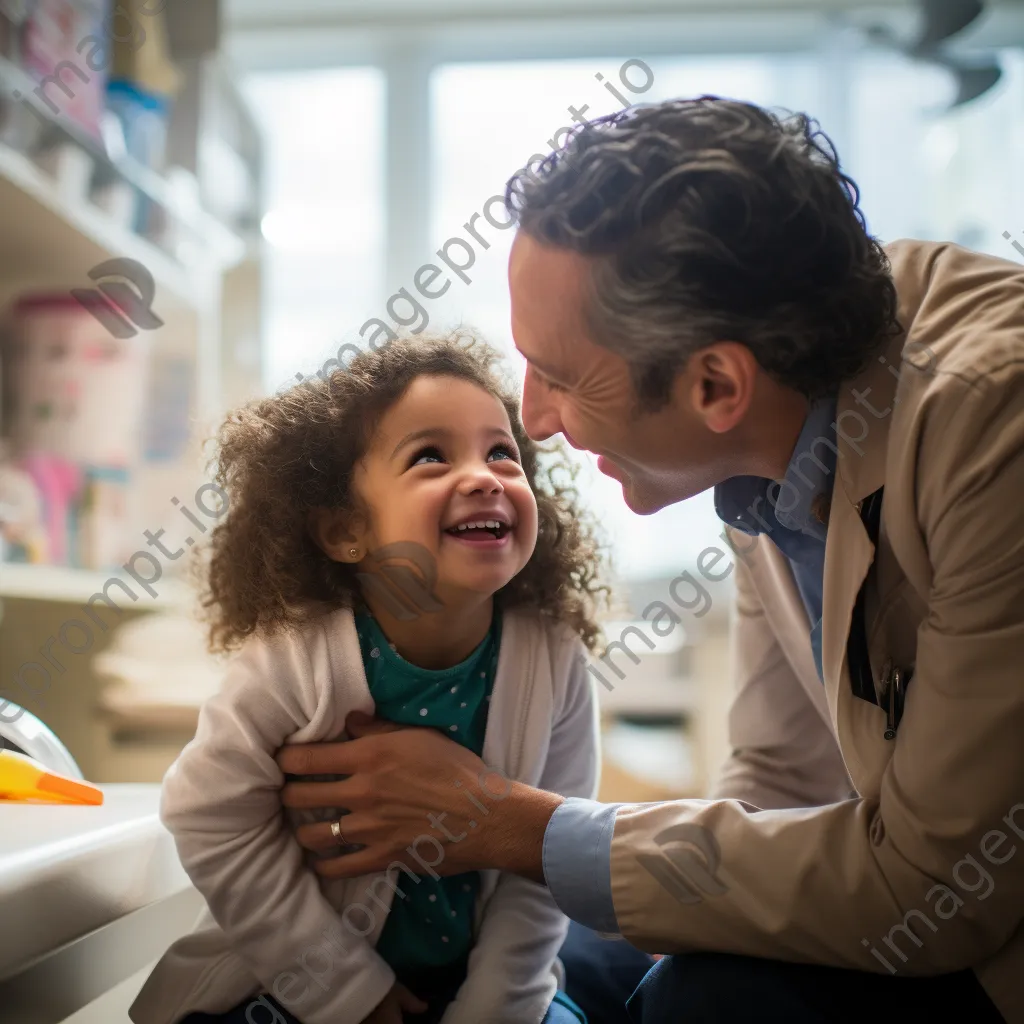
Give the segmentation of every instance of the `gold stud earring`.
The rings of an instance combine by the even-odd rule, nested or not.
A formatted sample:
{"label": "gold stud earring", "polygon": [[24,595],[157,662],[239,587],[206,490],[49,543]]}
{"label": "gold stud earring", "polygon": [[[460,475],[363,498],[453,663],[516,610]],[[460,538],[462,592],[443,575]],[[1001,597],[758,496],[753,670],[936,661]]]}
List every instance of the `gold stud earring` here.
{"label": "gold stud earring", "polygon": [[358,549],[353,547],[349,549],[349,553],[350,557],[355,558],[358,556]]}

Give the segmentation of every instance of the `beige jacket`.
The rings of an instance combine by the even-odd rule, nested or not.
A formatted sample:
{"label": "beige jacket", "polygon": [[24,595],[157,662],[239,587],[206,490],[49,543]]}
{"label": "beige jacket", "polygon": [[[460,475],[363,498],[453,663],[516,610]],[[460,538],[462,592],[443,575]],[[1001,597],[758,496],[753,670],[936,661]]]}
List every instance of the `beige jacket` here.
{"label": "beige jacket", "polygon": [[[911,976],[973,969],[1008,1022],[1024,1020],[1024,267],[950,245],[901,240],[888,246],[905,335],[838,396],[838,465],[829,518],[824,574],[822,687],[812,660],[807,616],[786,561],[771,541],[735,535],[734,701],[730,714],[731,754],[712,800],[626,807],[618,813],[612,851],[612,890],[618,922],[624,936],[650,952],[710,950]],[[885,484],[878,557],[869,585],[866,624],[876,688],[886,658],[914,672],[896,739],[884,739],[885,712],[852,694],[846,655],[851,612],[875,553],[857,511],[860,501]]]}
{"label": "beige jacket", "polygon": [[[220,692],[202,707],[197,733],[164,778],[162,819],[174,836],[182,864],[209,907],[194,932],[174,944],[155,967],[128,1013],[135,1024],[173,1024],[192,1011],[220,1013],[265,990],[306,1024],[360,1024],[393,985],[396,975],[375,950],[394,897],[418,882],[398,870],[347,880],[321,880],[306,864],[291,827],[308,816],[282,810],[279,793],[284,780],[273,756],[282,745],[341,737],[348,713],[373,711],[352,614],[342,608],[300,630],[267,641],[251,640],[231,663]],[[453,794],[453,807],[478,806],[479,828],[487,828],[487,804],[505,797],[513,779],[569,796],[595,797],[599,767],[597,710],[582,644],[572,631],[526,610],[506,611],[483,748],[485,793]],[[556,957],[569,925],[545,887],[517,876],[483,871],[467,977],[442,1017],[442,1024],[540,1024],[562,974]],[[424,834],[414,842],[426,875],[438,863],[441,830],[424,820]],[[270,1009],[255,1007],[246,1019],[266,1019]],[[310,813],[314,818],[337,817],[338,812]]]}

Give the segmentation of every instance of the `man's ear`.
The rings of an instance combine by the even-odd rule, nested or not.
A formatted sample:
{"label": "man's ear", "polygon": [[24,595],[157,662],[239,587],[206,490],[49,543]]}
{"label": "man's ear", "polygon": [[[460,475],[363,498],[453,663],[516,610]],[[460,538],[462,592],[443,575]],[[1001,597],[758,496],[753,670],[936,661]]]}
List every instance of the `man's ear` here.
{"label": "man's ear", "polygon": [[310,536],[320,549],[333,561],[353,564],[358,562],[365,556],[366,552],[359,535],[360,531],[353,529],[353,525],[340,510],[325,508],[315,508],[307,514],[307,529]]}
{"label": "man's ear", "polygon": [[714,433],[723,434],[734,428],[744,417],[753,399],[759,371],[758,363],[749,348],[737,342],[721,341],[701,349],[691,357],[686,371],[678,375],[673,389],[704,422],[705,426]]}

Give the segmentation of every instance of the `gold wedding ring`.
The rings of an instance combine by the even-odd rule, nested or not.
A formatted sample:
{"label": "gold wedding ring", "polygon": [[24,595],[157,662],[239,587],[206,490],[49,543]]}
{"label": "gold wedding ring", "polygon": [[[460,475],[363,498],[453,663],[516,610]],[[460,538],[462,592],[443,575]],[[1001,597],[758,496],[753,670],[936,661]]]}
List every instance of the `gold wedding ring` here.
{"label": "gold wedding ring", "polygon": [[336,821],[332,821],[330,826],[332,834],[337,844],[343,847],[350,845],[346,841],[341,828],[341,824],[340,819]]}

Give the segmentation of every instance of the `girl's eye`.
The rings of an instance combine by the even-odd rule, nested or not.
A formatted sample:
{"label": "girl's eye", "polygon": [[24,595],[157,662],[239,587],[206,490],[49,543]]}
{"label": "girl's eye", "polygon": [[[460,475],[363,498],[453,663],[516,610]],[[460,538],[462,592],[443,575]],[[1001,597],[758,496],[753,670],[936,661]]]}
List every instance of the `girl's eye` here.
{"label": "girl's eye", "polygon": [[514,461],[518,461],[517,453],[510,446],[503,444],[498,444],[493,447],[490,452],[487,461],[491,461],[492,457],[497,455],[502,459],[508,459]]}
{"label": "girl's eye", "polygon": [[444,462],[444,456],[436,446],[428,446],[418,451],[412,459],[411,466],[430,464],[430,462]]}

